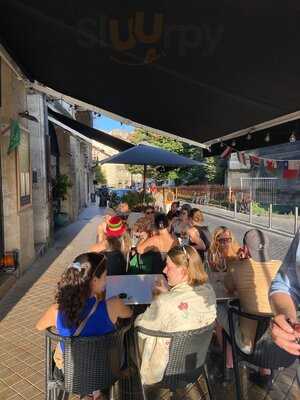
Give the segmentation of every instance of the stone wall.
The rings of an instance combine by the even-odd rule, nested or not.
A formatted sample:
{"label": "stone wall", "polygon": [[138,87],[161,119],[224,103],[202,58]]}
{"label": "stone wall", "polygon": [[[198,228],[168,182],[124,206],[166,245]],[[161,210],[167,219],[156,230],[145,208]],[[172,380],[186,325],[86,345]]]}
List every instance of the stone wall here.
{"label": "stone wall", "polygon": [[51,206],[49,196],[49,185],[47,177],[46,152],[46,135],[48,135],[48,124],[45,98],[43,94],[30,93],[27,98],[28,104],[28,109],[29,113],[37,118],[38,122],[28,122],[30,132],[31,164],[34,177],[32,187],[32,198],[34,222],[34,242],[37,244],[46,244],[50,241],[51,235]]}
{"label": "stone wall", "polygon": [[[20,204],[18,160],[18,150],[12,151],[9,155],[7,154],[9,142],[10,129],[5,134],[0,135],[1,157],[2,187],[3,211],[4,245],[4,250],[9,251],[15,249],[20,250],[20,257],[21,267],[23,270],[30,265],[34,258],[35,254],[34,246],[33,219],[33,214],[32,203],[22,207]],[[2,58],[1,63],[1,106],[0,111],[1,131],[9,124],[11,119],[19,120],[21,130],[21,135],[29,135],[30,141],[30,135],[26,119],[20,119],[18,114],[27,110],[27,104],[26,89],[24,83],[17,78]]]}
{"label": "stone wall", "polygon": [[60,155],[59,159],[60,173],[69,176],[72,187],[68,189],[67,199],[61,202],[61,211],[68,213],[70,220],[73,221],[77,218],[81,210],[88,205],[92,184],[92,173],[90,172],[91,160],[91,150],[92,148],[90,143],[74,135],[70,134],[62,128],[55,126],[57,136]]}

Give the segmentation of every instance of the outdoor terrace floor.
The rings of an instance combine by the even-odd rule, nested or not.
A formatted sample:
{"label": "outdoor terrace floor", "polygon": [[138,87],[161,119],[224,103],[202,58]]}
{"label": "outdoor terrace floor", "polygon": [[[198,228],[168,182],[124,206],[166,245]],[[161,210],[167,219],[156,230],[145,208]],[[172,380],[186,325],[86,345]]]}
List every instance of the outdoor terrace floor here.
{"label": "outdoor terrace floor", "polygon": [[[39,400],[45,398],[44,377],[44,340],[43,333],[37,332],[34,327],[37,320],[53,300],[56,283],[65,266],[79,253],[85,251],[95,240],[96,227],[100,221],[101,217],[98,207],[94,206],[87,209],[81,214],[79,220],[58,232],[54,246],[49,249],[44,256],[37,261],[17,283],[0,302],[0,400]],[[245,399],[254,400],[264,399],[269,400],[300,399],[300,391],[295,380],[295,366],[279,373],[271,390],[267,392],[254,385],[251,385],[247,379],[247,369],[241,369],[245,391]],[[234,400],[234,384],[223,385],[220,378],[222,365],[222,357],[211,354],[208,359],[208,370],[213,382],[216,400]],[[273,256],[283,258],[291,239],[270,233],[273,252]],[[131,378],[124,377],[121,386],[127,394],[124,398],[132,400],[142,399],[137,382]],[[243,233],[249,228],[233,222],[226,221],[226,225],[232,229],[237,237],[242,238]],[[219,217],[207,216],[206,221],[212,231],[216,226],[225,222]],[[191,394],[190,399],[199,399],[201,394]],[[78,399],[77,395],[70,398]],[[202,384],[204,395],[206,391]],[[167,399],[168,395],[161,398]]]}

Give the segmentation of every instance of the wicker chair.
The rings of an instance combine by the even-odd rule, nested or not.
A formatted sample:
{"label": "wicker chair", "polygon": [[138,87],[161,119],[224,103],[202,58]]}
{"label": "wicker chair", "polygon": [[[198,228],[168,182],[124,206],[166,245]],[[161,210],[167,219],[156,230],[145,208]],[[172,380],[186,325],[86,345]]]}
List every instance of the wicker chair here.
{"label": "wicker chair", "polygon": [[[47,400],[56,400],[61,397],[65,398],[66,393],[70,393],[82,395],[86,395],[96,390],[110,390],[112,386],[119,378],[124,359],[124,336],[130,327],[130,324],[116,331],[106,335],[94,337],[62,337],[54,333],[49,328],[46,332],[45,341],[46,339],[46,386]],[[64,362],[63,379],[58,379],[54,376],[53,369],[53,358],[52,353],[53,345],[52,341],[64,343]]]}
{"label": "wicker chair", "polygon": [[[295,361],[297,357],[291,355],[280,348],[273,342],[271,338],[266,332],[270,323],[270,317],[255,315],[243,312],[234,305],[230,305],[228,314],[229,318],[229,327],[230,333],[229,337],[224,331],[224,348],[226,348],[226,340],[228,340],[232,347],[234,371],[236,386],[236,400],[242,400],[242,391],[239,373],[239,361],[245,361],[258,367],[271,369],[272,371],[283,367],[285,368],[290,366]],[[257,322],[257,328],[252,351],[250,354],[243,352],[236,342],[235,333],[236,319],[242,317]]]}
{"label": "wicker chair", "polygon": [[[184,389],[190,384],[194,384],[202,374],[207,384],[210,399],[213,399],[213,394],[210,386],[205,363],[208,350],[211,340],[214,324],[207,327],[195,330],[170,333],[150,330],[140,327],[136,327],[135,334],[142,333],[149,336],[163,338],[167,338],[171,339],[169,360],[162,381],[155,385],[160,388],[164,388],[169,389],[173,394],[178,389]],[[145,387],[143,387],[143,396],[144,400],[147,399],[145,391]],[[136,347],[136,354],[139,355],[138,350]],[[136,339],[135,341],[136,345],[138,342]],[[138,362],[140,365],[140,361],[138,358]]]}

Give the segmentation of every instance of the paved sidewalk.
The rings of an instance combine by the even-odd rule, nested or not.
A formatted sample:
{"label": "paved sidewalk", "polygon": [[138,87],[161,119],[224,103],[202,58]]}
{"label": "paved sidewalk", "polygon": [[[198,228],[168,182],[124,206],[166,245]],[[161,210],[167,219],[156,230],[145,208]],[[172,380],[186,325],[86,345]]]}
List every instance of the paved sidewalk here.
{"label": "paved sidewalk", "polygon": [[85,210],[77,221],[57,233],[54,247],[50,248],[44,257],[38,260],[26,273],[9,292],[0,303],[0,400],[39,400],[45,398],[44,389],[44,334],[36,331],[34,327],[40,316],[53,301],[56,284],[61,273],[77,254],[87,250],[95,240],[96,234],[96,228],[100,220],[99,207],[92,207]]}
{"label": "paved sidewalk", "polygon": [[[87,209],[81,214],[79,220],[58,232],[54,246],[48,250],[44,257],[37,261],[8,293],[0,303],[0,400],[39,400],[45,398],[44,387],[44,339],[43,334],[36,331],[34,327],[36,322],[40,316],[53,301],[56,284],[61,273],[77,254],[87,250],[95,240],[96,228],[101,219],[99,208],[95,206]],[[300,399],[300,393],[295,383],[295,369],[291,368],[280,373],[272,390],[268,394],[254,386],[247,385],[248,400],[265,399],[269,400]],[[217,362],[210,361],[210,372],[213,376],[216,393],[216,400],[234,400],[234,385],[222,386],[218,374],[214,372]],[[283,257],[291,239],[279,237],[278,235],[270,234],[271,242],[275,243],[274,254]],[[236,235],[242,237],[243,232],[249,228],[227,220],[225,224],[232,228]],[[206,216],[206,220],[212,230],[215,226],[225,223],[220,217]],[[78,399],[78,395],[71,398]]]}

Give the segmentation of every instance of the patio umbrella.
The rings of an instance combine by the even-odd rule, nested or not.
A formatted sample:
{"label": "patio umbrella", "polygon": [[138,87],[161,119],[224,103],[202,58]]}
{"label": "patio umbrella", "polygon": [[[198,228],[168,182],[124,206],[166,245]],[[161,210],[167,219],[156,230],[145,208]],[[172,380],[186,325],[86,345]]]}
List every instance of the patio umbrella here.
{"label": "patio umbrella", "polygon": [[202,162],[191,159],[163,149],[147,145],[139,144],[130,149],[124,151],[101,161],[100,164],[108,163],[119,164],[142,165],[144,166],[143,179],[143,196],[145,196],[146,188],[146,173],[148,165],[155,166],[162,165],[170,167],[198,166],[203,164]]}

